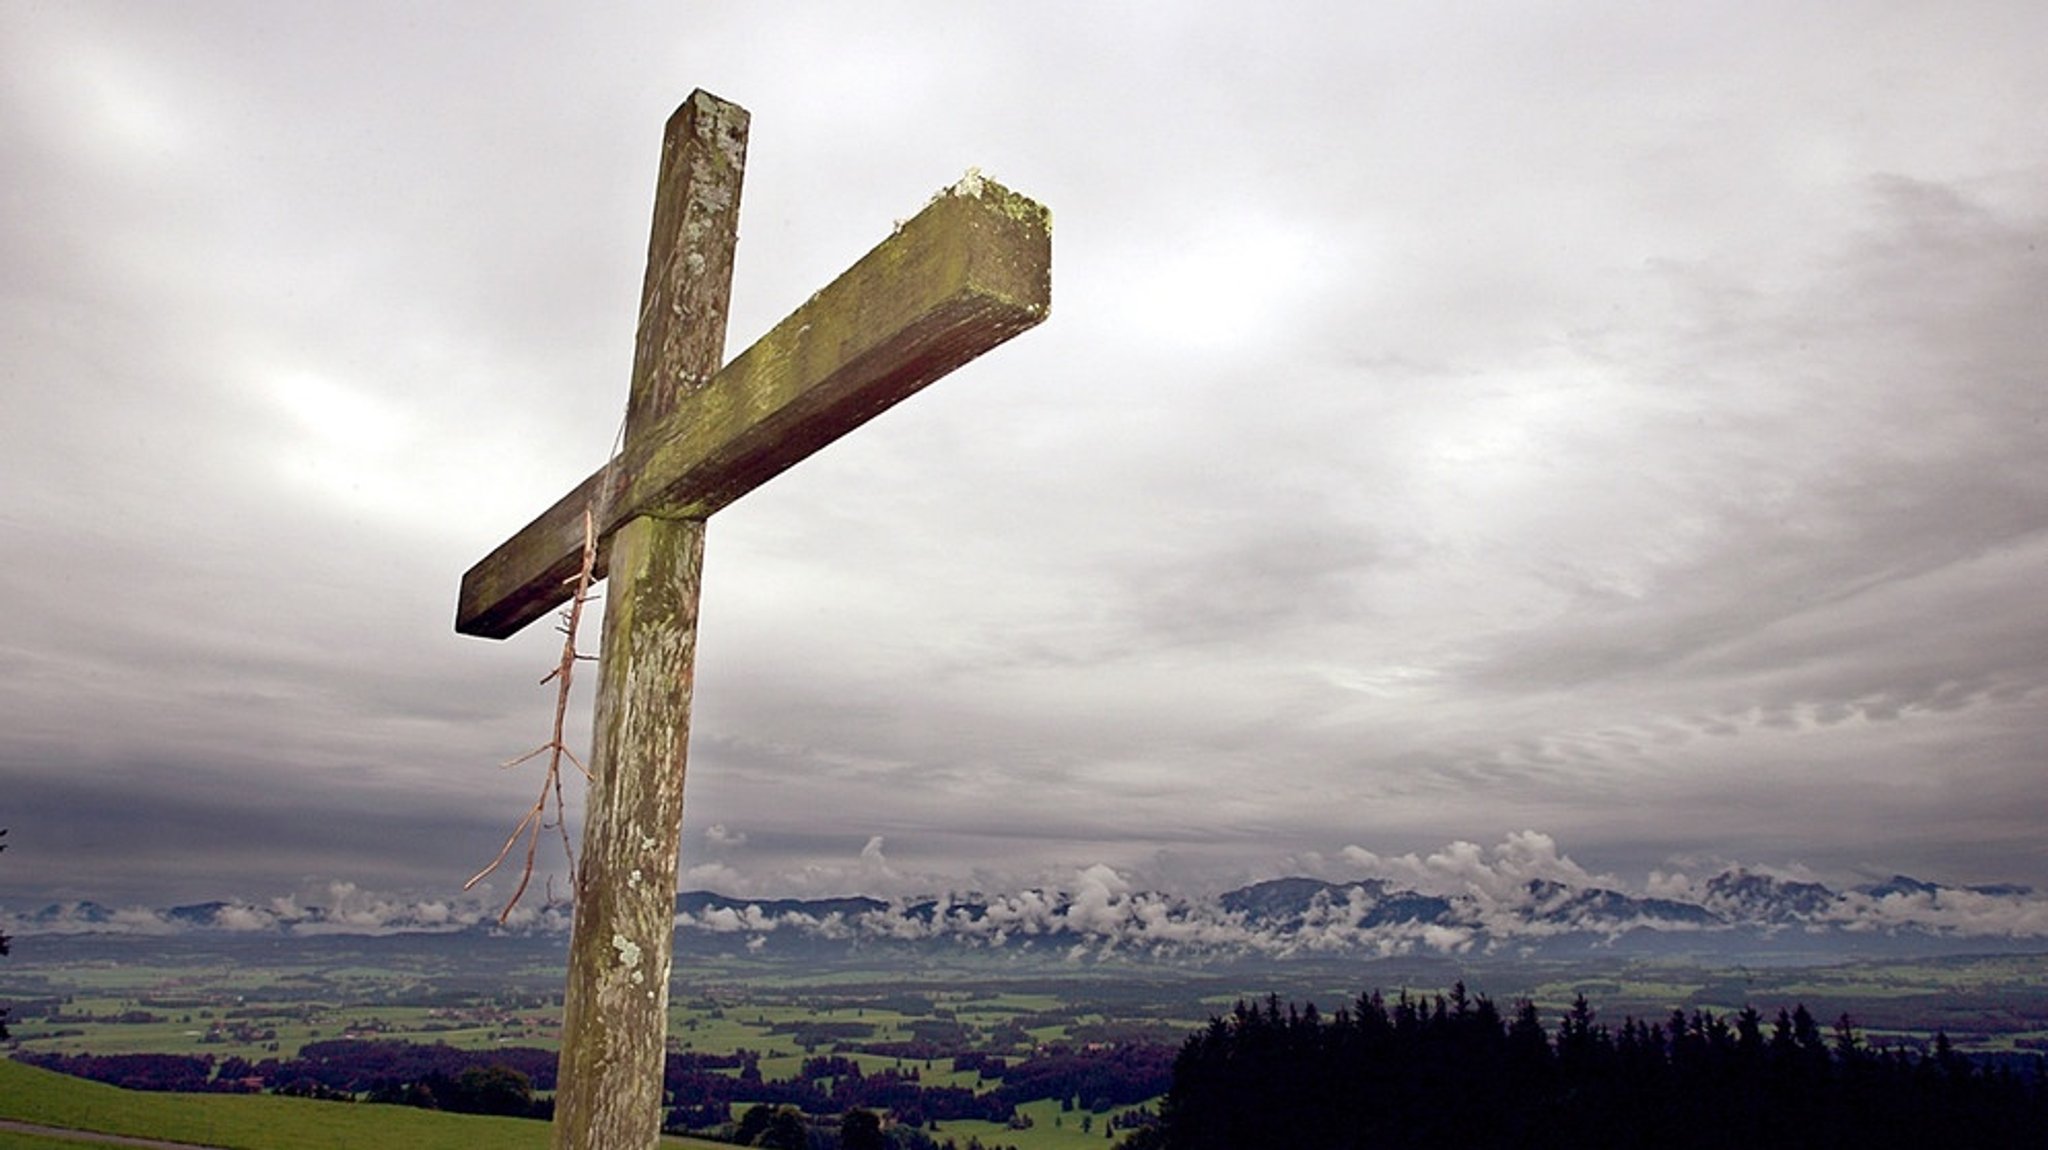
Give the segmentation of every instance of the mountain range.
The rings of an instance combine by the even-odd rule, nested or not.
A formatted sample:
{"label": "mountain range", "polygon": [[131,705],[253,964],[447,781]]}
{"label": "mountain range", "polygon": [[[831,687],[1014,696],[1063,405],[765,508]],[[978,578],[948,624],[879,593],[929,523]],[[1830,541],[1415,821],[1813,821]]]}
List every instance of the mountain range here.
{"label": "mountain range", "polygon": [[[1122,959],[1197,963],[1241,959],[1456,956],[1683,955],[1765,959],[2048,950],[2048,901],[2015,884],[1952,886],[1905,876],[1844,889],[1737,867],[1677,890],[1637,895],[1595,884],[1538,877],[1430,894],[1377,878],[1338,882],[1306,877],[1280,877],[1199,899],[1133,889],[1109,867],[1082,870],[1071,890],[1032,889],[890,900],[866,897],[758,899],[695,890],[678,895],[676,919],[681,949],[789,956],[965,950],[1076,960]],[[570,911],[560,905],[522,910],[505,926],[482,904],[369,897],[348,887],[334,906],[213,901],[156,909],[116,909],[89,902],[54,903],[25,914],[0,915],[0,925],[13,934],[271,935],[404,934],[549,935],[566,931]]]}

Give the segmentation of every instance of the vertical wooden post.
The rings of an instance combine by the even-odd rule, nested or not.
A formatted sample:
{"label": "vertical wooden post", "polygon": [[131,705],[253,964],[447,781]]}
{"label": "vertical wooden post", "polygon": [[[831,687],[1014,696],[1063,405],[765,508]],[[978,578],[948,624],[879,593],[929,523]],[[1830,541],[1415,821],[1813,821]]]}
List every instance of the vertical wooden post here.
{"label": "vertical wooden post", "polygon": [[[673,922],[704,530],[703,520],[632,519],[612,535],[588,806],[577,878],[553,1137],[556,1150],[647,1150],[659,1142]],[[698,90],[673,115],[666,128],[626,425],[627,448],[662,420],[680,397],[710,381],[721,362],[748,122],[745,110]]]}

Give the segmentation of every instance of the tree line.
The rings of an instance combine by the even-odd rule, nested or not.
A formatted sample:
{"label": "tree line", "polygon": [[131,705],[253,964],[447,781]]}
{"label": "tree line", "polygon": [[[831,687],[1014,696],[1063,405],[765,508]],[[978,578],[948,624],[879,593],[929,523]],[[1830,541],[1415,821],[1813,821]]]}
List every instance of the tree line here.
{"label": "tree line", "polygon": [[[5,1041],[12,1037],[6,1023],[7,1009],[0,1007],[0,1041]],[[11,937],[0,931],[0,957],[5,957],[10,953]],[[4,838],[7,833],[6,828],[0,828],[0,838]],[[0,853],[4,853],[6,846],[5,842],[0,842]]]}
{"label": "tree line", "polygon": [[1510,1018],[1459,983],[1446,998],[1366,996],[1330,1017],[1271,998],[1214,1020],[1181,1047],[1157,1123],[1122,1143],[1134,1150],[1223,1150],[1267,1146],[1322,1150],[1410,1147],[1743,1150],[1965,1146],[1988,1149],[2048,1146],[2048,1089],[2038,1057],[2030,1067],[1991,1067],[1956,1052],[1943,1034],[1924,1052],[1867,1045],[1846,1014],[1826,1033],[1803,1005],[1767,1020],[1750,1007],[1731,1016],[1675,1011],[1662,1022],[1626,1018],[1618,1029],[1599,1021],[1583,995],[1547,1031],[1535,1005],[1520,1001]]}

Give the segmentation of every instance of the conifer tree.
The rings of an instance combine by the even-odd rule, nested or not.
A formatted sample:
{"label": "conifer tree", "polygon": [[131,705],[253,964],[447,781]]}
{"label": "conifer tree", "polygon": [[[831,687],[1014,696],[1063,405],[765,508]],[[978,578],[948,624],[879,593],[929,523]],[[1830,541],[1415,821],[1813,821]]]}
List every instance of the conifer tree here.
{"label": "conifer tree", "polygon": [[[6,1024],[6,1008],[0,1008],[0,1041],[6,1041],[11,1036]],[[4,933],[0,933],[0,957],[4,957],[10,953],[11,938]],[[4,838],[7,832],[5,828],[0,828],[0,838]],[[0,852],[4,852],[6,848],[5,842],[0,842]]]}

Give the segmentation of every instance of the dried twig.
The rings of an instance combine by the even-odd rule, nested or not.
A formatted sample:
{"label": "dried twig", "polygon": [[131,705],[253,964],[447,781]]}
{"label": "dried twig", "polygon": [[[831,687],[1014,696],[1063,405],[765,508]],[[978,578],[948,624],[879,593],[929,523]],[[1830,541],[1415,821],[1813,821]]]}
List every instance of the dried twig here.
{"label": "dried twig", "polygon": [[[557,682],[557,697],[550,741],[500,765],[502,770],[519,766],[542,755],[548,755],[547,766],[538,797],[513,830],[495,859],[463,885],[468,891],[502,865],[522,836],[526,838],[524,865],[518,886],[498,917],[504,923],[525,893],[533,874],[540,836],[550,825],[560,831],[563,848],[573,873],[575,861],[564,814],[561,764],[565,758],[589,779],[590,771],[563,741],[575,663],[594,657],[578,652],[576,642],[583,605],[595,597],[591,592],[597,552],[594,510],[587,507],[584,513],[584,545],[580,570],[574,578],[575,588],[556,628],[565,636],[559,663],[539,682]],[[553,798],[555,819],[551,825],[546,818],[550,794]]]}

